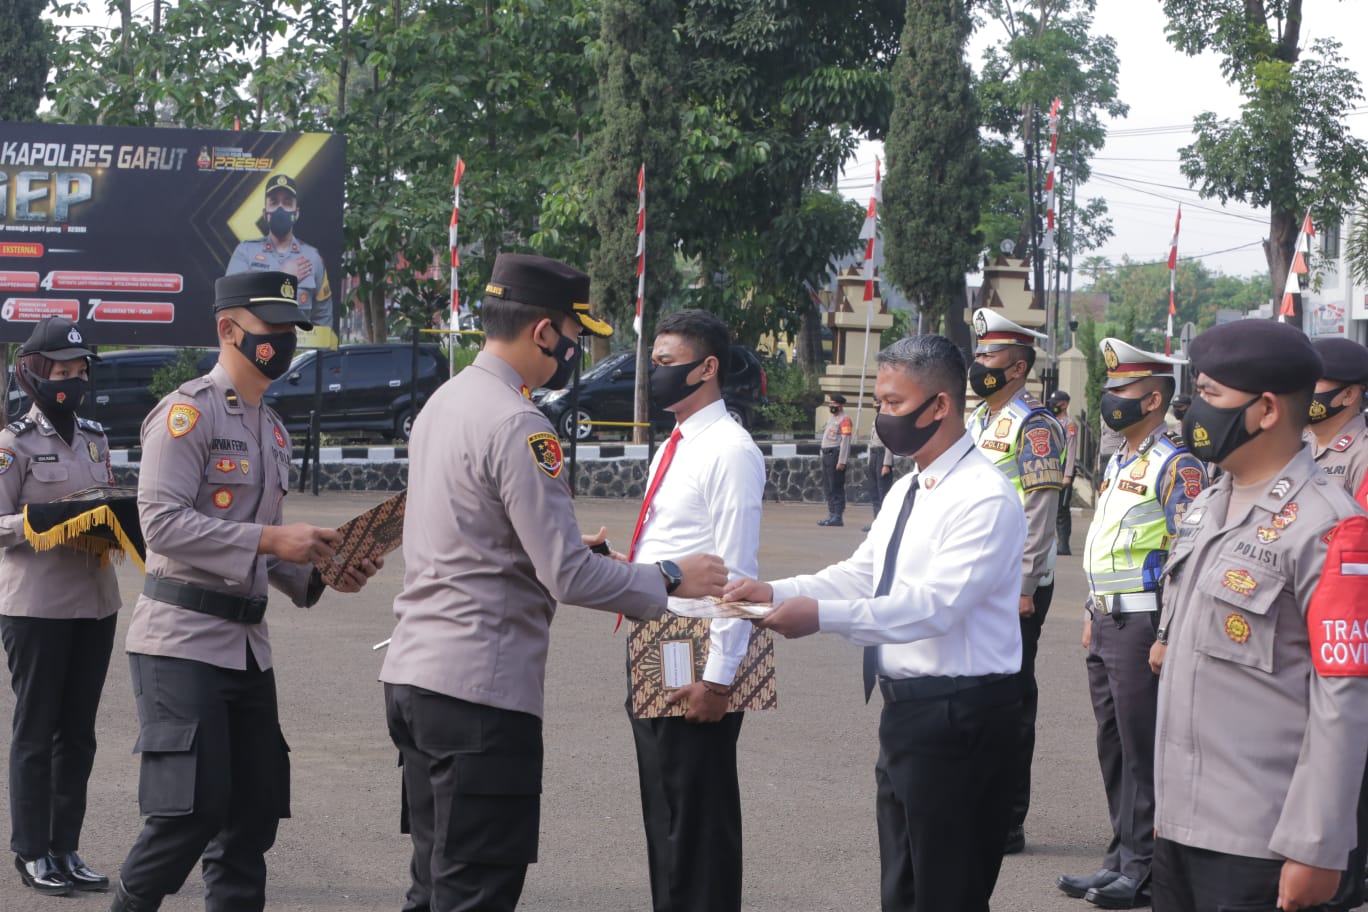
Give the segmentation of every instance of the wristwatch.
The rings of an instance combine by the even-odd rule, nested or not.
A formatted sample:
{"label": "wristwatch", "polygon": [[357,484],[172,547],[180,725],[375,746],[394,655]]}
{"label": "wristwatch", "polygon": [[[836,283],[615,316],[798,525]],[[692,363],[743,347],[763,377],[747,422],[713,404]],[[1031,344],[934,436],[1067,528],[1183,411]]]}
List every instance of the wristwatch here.
{"label": "wristwatch", "polygon": [[1156,631],[1156,641],[1161,644],[1167,645],[1168,641],[1168,629],[1164,626],[1159,626]]}
{"label": "wristwatch", "polygon": [[655,563],[665,580],[667,595],[674,593],[683,581],[682,572],[676,563],[670,560],[662,560]]}

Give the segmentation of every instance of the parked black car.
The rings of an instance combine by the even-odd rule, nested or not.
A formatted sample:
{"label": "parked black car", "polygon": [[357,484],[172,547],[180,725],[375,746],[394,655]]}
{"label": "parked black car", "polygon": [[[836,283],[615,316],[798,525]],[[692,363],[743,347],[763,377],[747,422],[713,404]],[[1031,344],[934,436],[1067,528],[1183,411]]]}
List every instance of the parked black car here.
{"label": "parked black car", "polygon": [[[158,401],[148,389],[156,372],[177,360],[178,348],[145,348],[102,352],[93,369],[94,397],[81,408],[80,415],[101,422],[112,447],[134,447],[139,443],[142,422]],[[15,382],[11,372],[7,398],[8,418],[12,420],[26,413],[32,404]],[[217,350],[202,350],[196,365],[198,375],[207,373],[217,361]]]}
{"label": "parked black car", "polygon": [[[415,412],[412,396],[412,348],[411,344],[349,344],[336,351],[306,351],[298,355],[285,375],[270,383],[263,400],[280,414],[291,433],[306,433],[315,398],[316,359],[322,357],[322,409],[320,425],[323,431],[374,431],[392,439],[408,440]],[[449,376],[449,364],[436,344],[419,345],[418,370],[418,403],[419,407]]]}
{"label": "parked black car", "polygon": [[[594,427],[578,423],[584,421],[631,421],[633,417],[633,402],[635,382],[635,351],[624,351],[609,356],[581,375],[577,412],[571,411],[572,387],[557,391],[540,392],[534,399],[541,410],[552,422],[560,436],[567,439],[576,431],[580,441],[594,434]],[[755,407],[766,403],[767,378],[758,354],[744,346],[732,345],[729,370],[723,389],[723,398],[732,417],[748,429],[752,426]],[[672,414],[662,410],[652,412],[651,420],[658,428],[670,428],[674,422]]]}

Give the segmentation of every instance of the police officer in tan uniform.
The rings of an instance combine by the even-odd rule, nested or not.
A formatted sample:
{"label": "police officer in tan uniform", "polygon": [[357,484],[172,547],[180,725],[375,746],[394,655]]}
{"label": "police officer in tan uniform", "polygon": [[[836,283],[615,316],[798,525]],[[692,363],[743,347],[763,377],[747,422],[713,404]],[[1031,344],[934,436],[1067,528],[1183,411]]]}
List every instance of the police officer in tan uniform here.
{"label": "police officer in tan uniform", "polygon": [[1325,366],[1325,375],[1317,382],[1310,410],[1310,425],[1306,433],[1307,441],[1312,442],[1316,460],[1325,473],[1352,493],[1358,490],[1368,472],[1368,420],[1364,414],[1365,396],[1368,392],[1368,348],[1348,338],[1319,339],[1313,343]]}
{"label": "police officer in tan uniform", "polygon": [[843,526],[843,515],[846,503],[845,478],[853,433],[853,423],[844,410],[846,398],[839,394],[832,394],[827,402],[830,415],[824,427],[820,445],[824,490],[829,512],[826,518],[817,522],[819,526]]}
{"label": "police officer in tan uniform", "polygon": [[299,305],[307,320],[317,329],[331,329],[333,322],[333,296],[323,260],[317,248],[299,239],[293,232],[301,213],[296,183],[292,177],[284,174],[273,174],[267,180],[262,217],[267,226],[267,233],[260,238],[241,241],[236,248],[225,271],[229,274],[252,271],[282,271],[294,276]]}
{"label": "police officer in tan uniform", "polygon": [[[301,523],[282,525],[283,501],[288,489],[291,449],[284,423],[260,401],[268,384],[287,370],[296,346],[295,327],[310,327],[298,308],[293,277],[277,271],[224,276],[216,282],[214,308],[220,353],[214,370],[166,396],[143,422],[138,511],[147,546],[146,579],[132,616],[126,642],[141,727],[135,751],[141,754],[140,809],[148,819],[122,867],[112,912],[157,910],[164,896],[178,891],[202,855],[206,912],[259,912],[265,906],[265,852],[273,845],[279,819],[289,816],[289,754],[279,723],[266,611],[268,585],[277,587],[299,606],[314,606],[325,587],[313,563],[331,558],[338,533]],[[368,560],[347,570],[339,590],[357,592],[379,565]]]}
{"label": "police officer in tan uniform", "polygon": [[1078,447],[1078,424],[1069,414],[1070,395],[1065,390],[1056,390],[1049,395],[1047,404],[1064,432],[1063,476],[1056,523],[1057,555],[1072,555],[1071,546],[1073,483],[1076,470]]}
{"label": "police officer in tan uniform", "polygon": [[1320,471],[1302,438],[1322,360],[1299,330],[1269,320],[1247,320],[1218,326],[1196,337],[1189,349],[1197,393],[1184,420],[1184,439],[1197,457],[1220,466],[1224,474],[1189,505],[1164,570],[1162,623],[1150,662],[1161,667],[1156,745],[1156,833],[1152,897],[1158,912],[1227,909],[1307,910],[1332,898],[1355,842],[1355,811],[1368,748],[1368,567],[1354,552],[1368,551],[1368,521],[1347,493]]}
{"label": "police officer in tan uniform", "polygon": [[[636,565],[595,555],[584,545],[577,527],[559,440],[551,424],[529,399],[530,388],[564,388],[580,355],[580,334],[608,335],[612,329],[589,314],[589,276],[567,265],[538,255],[499,254],[480,311],[487,344],[474,363],[438,389],[416,422],[410,445],[410,489],[404,535],[405,582],[393,606],[398,620],[382,670],[389,731],[402,756],[407,819],[414,846],[405,910],[440,912],[499,912],[516,908],[529,863],[536,862],[542,770],[542,721],[549,628],[558,601],[649,619],[661,615],[668,594],[695,597],[721,593],[728,575],[722,559],[708,554]],[[480,421],[466,420],[474,406],[480,409]]]}
{"label": "police officer in tan uniform", "polygon": [[94,356],[76,325],[62,317],[50,317],[39,323],[19,350],[17,381],[34,403],[28,414],[0,430],[0,628],[16,700],[9,754],[11,846],[22,881],[39,893],[62,895],[74,890],[104,890],[109,878],[88,868],[77,853],[86,807],[87,784],[96,751],[95,720],[111,653],[120,598],[113,568],[97,556],[64,546],[38,553],[26,542],[24,508],[110,482],[107,441],[99,425],[75,415],[89,391],[89,366]]}

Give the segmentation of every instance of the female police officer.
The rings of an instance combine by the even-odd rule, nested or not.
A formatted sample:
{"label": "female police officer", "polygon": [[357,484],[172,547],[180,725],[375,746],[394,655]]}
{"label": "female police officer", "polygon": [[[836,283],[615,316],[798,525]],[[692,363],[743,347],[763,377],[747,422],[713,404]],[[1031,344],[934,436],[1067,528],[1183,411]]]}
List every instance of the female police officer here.
{"label": "female police officer", "polygon": [[109,879],[88,869],[76,852],[86,807],[86,788],[96,749],[95,719],[111,652],[120,600],[114,570],[98,557],[68,547],[36,552],[24,539],[24,505],[53,501],[79,490],[110,482],[107,442],[99,425],[75,415],[89,390],[89,368],[93,357],[77,327],[67,319],[52,316],[39,323],[19,351],[17,381],[34,403],[28,414],[0,430],[0,630],[16,699],[9,759],[9,791],[15,864],[24,883],[41,893],[63,895],[75,890],[107,890]]}

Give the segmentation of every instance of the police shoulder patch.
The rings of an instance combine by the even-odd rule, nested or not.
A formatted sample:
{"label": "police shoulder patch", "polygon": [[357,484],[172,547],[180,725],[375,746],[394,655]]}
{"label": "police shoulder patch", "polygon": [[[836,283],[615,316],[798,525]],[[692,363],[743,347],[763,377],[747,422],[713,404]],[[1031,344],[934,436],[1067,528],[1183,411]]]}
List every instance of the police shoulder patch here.
{"label": "police shoulder patch", "polygon": [[7,473],[14,463],[15,459],[15,455],[12,450],[0,448],[0,475]]}
{"label": "police shoulder patch", "polygon": [[200,417],[200,411],[191,405],[181,403],[173,405],[168,413],[167,420],[167,428],[173,438],[179,438],[189,433],[194,427]]}
{"label": "police shoulder patch", "polygon": [[527,442],[537,467],[551,478],[558,478],[564,466],[563,452],[558,438],[553,432],[539,432],[528,436]]}

